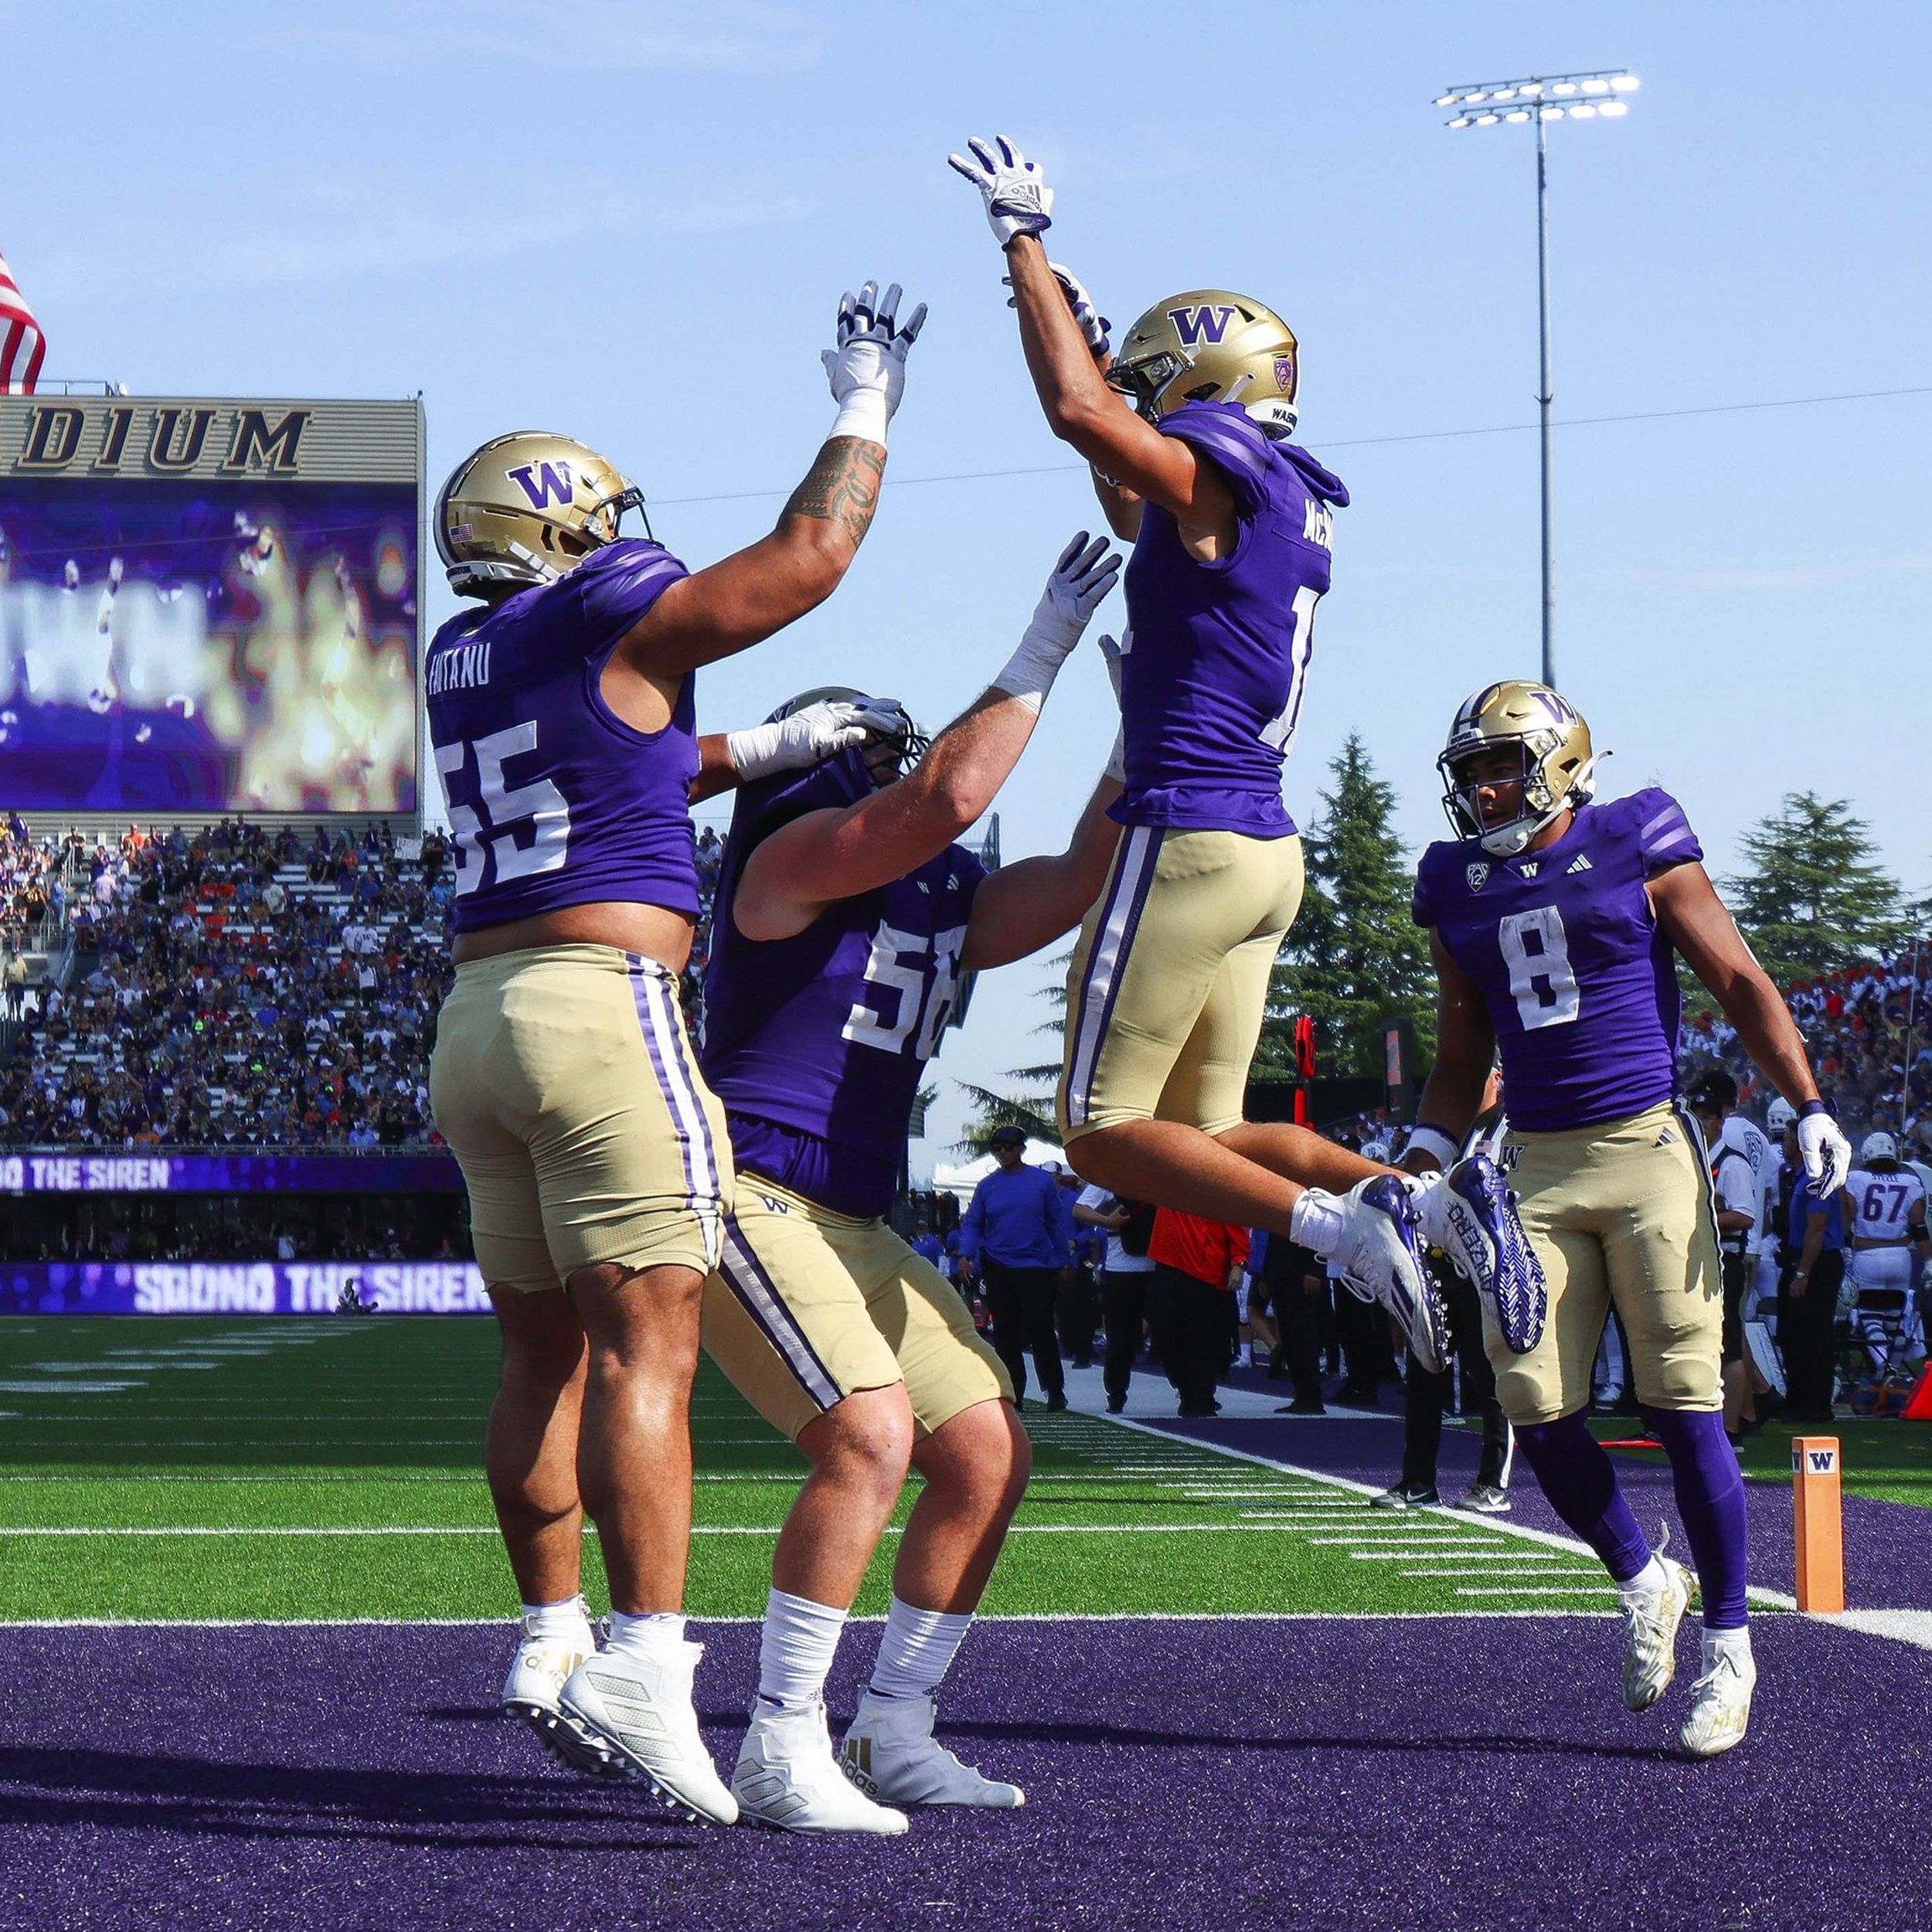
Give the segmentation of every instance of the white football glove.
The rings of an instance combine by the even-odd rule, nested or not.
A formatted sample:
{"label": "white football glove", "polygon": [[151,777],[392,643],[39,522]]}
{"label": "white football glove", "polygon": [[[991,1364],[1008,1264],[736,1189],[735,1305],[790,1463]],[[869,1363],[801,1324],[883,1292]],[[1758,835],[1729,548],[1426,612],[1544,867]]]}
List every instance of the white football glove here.
{"label": "white football glove", "polygon": [[[1049,262],[1048,265],[1060,284],[1090,349],[1097,361],[1111,355],[1110,320],[1100,314],[1085,287],[1071,270],[1060,264]],[[1008,307],[1016,307],[1016,297],[1009,295]],[[1003,285],[1012,287],[1011,277],[1002,277]]]}
{"label": "white football glove", "polygon": [[897,711],[866,702],[821,700],[782,719],[726,734],[726,752],[741,784],[750,784],[776,774],[806,769],[849,747],[863,743],[871,731],[889,732],[898,726]]}
{"label": "white football glove", "polygon": [[1083,531],[1078,532],[1062,552],[1027,628],[1008,663],[992,685],[1016,696],[1035,711],[1039,710],[1063,663],[1077,645],[1092,614],[1113,586],[1123,562],[1120,553],[1110,550],[1106,536],[1092,539]]}
{"label": "white football glove", "polygon": [[1811,1192],[1816,1199],[1827,1199],[1843,1186],[1852,1166],[1852,1152],[1848,1141],[1829,1114],[1819,1111],[1801,1115],[1796,1125],[1796,1137]]}
{"label": "white football glove", "polygon": [[835,326],[835,346],[821,353],[838,412],[831,436],[852,435],[884,445],[886,426],[902,398],[906,359],[927,318],[927,306],[921,303],[903,325],[896,318],[901,291],[899,284],[889,285],[882,300],[875,282],[867,281],[855,296],[849,291],[842,298]]}
{"label": "white football glove", "polygon": [[990,227],[1002,250],[1019,235],[1043,233],[1050,225],[1054,192],[1046,183],[1036,165],[1029,161],[1003,134],[992,144],[974,137],[967,144],[974,159],[954,153],[948,155],[949,165],[981,191]]}

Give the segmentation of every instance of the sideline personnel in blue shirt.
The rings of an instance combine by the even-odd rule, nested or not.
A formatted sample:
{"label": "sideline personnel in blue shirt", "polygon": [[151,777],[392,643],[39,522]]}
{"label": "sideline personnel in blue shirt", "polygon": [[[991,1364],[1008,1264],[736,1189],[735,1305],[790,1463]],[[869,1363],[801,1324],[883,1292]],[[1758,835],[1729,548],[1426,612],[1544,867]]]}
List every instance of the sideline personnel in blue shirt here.
{"label": "sideline personnel in blue shirt", "polygon": [[961,1256],[969,1281],[977,1274],[993,1322],[993,1345],[1007,1368],[1019,1401],[1026,1388],[1025,1351],[1030,1345],[1039,1384],[1050,1410],[1066,1408],[1063,1372],[1053,1321],[1056,1292],[1063,1272],[1070,1267],[1072,1224],[1066,1200],[1054,1175],[1023,1164],[1026,1134],[1016,1126],[996,1128],[988,1144],[998,1166],[979,1183],[961,1226]]}

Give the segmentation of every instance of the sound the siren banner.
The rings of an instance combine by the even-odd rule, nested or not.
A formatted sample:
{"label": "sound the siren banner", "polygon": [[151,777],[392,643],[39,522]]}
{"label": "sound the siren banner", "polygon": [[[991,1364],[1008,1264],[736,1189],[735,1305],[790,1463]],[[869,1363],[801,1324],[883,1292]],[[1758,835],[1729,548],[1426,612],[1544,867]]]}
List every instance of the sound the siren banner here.
{"label": "sound the siren banner", "polygon": [[479,1315],[491,1312],[483,1276],[474,1263],[447,1262],[179,1262],[0,1264],[0,1315],[315,1315],[335,1312],[349,1287],[365,1310],[400,1315]]}
{"label": "sound the siren banner", "polygon": [[0,1155],[0,1193],[219,1193],[279,1192],[399,1194],[460,1191],[462,1184],[457,1164],[449,1155],[267,1155],[153,1156],[47,1154]]}

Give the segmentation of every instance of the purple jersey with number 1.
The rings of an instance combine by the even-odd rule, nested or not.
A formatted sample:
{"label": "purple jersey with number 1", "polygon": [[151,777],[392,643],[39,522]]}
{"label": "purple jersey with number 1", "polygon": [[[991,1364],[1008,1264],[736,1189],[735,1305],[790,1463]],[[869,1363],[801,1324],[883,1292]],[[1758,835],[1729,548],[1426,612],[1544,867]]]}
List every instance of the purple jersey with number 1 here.
{"label": "purple jersey with number 1", "polygon": [[1122,825],[1187,830],[1227,830],[1268,838],[1295,832],[1281,798],[1282,764],[1297,729],[1312,646],[1315,604],[1329,587],[1332,506],[1346,506],[1349,495],[1339,481],[1300,447],[1270,438],[1239,405],[1197,400],[1162,417],[1157,427],[1213,464],[1233,492],[1239,525],[1231,555],[1205,564],[1189,555],[1172,513],[1148,502],[1124,580],[1128,622],[1121,667],[1126,779],[1111,815]]}
{"label": "purple jersey with number 1", "polygon": [[1498,1043],[1511,1124],[1524,1132],[1566,1131],[1631,1117],[1672,1099],[1679,1012],[1674,950],[1657,922],[1645,890],[1646,881],[1676,865],[1701,860],[1702,852],[1680,805],[1662,790],[1648,789],[1617,800],[1582,805],[1562,838],[1539,850],[1494,859],[1475,840],[1437,842],[1426,849],[1419,867],[1413,910],[1417,923],[1434,928],[1456,962],[1480,987]]}
{"label": "purple jersey with number 1", "polygon": [[692,675],[685,675],[668,724],[655,734],[638,731],[614,716],[600,695],[600,675],[620,640],[687,571],[662,545],[624,538],[597,549],[553,582],[523,590],[494,607],[465,611],[440,627],[424,656],[423,686],[435,760],[443,780],[457,862],[453,927],[460,934],[577,904],[607,900],[655,904],[695,918],[699,907],[694,841],[687,801],[698,766]]}
{"label": "purple jersey with number 1", "polygon": [[958,961],[983,866],[956,845],[901,879],[830,905],[804,932],[783,940],[751,941],[736,930],[732,909],[745,863],[764,837],[803,812],[857,803],[872,787],[856,748],[807,773],[742,790],[721,869],[706,985],[702,1071],[723,1105],[740,1177],[764,1176],[837,1213],[869,1219],[887,1211],[896,1191],[912,1108],[928,1061],[936,1052],[957,993]]}

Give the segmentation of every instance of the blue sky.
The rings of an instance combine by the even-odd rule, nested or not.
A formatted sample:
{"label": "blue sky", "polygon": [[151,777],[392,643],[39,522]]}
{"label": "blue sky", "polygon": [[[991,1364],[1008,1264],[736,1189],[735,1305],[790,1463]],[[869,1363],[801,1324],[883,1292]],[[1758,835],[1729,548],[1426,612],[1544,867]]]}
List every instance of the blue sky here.
{"label": "blue sky", "polygon": [[[1400,794],[1406,837],[1436,835],[1433,757],[1455,702],[1476,684],[1536,665],[1537,570],[1534,434],[1380,440],[1532,422],[1535,384],[1533,167],[1526,128],[1446,132],[1430,100],[1447,83],[1627,64],[1645,83],[1626,121],[1552,130],[1553,255],[1560,420],[1929,386],[1931,8],[1909,3],[1815,7],[1389,0],[985,10],[744,2],[536,9],[509,0],[281,5],[0,0],[0,242],[47,330],[49,375],[115,377],[141,392],[425,396],[433,476],[499,429],[553,426],[601,446],[647,489],[659,536],[696,566],[760,535],[808,464],[832,415],[817,359],[840,290],[874,273],[930,301],[876,526],[849,583],[821,613],[700,684],[705,725],[740,723],[801,685],[838,680],[898,694],[934,723],[956,713],[1003,659],[1065,535],[1093,519],[1092,501],[1033,408],[978,202],[943,162],[968,133],[1008,131],[1043,160],[1060,196],[1053,242],[1118,322],[1176,287],[1236,286],[1279,308],[1304,344],[1303,437],[1351,486],[1287,798],[1303,817],[1341,737],[1358,729]],[[1852,798],[1908,885],[1932,883],[1923,773],[1929,719],[1932,395],[1566,428],[1556,445],[1560,673],[1614,758],[1607,790],[1664,782],[1683,798],[1721,875],[1742,828],[1796,787]],[[1009,855],[1058,845],[1112,736],[1103,675],[1090,657],[1065,675],[1001,809]],[[1034,1056],[1038,968],[988,978],[940,1071],[976,1079]],[[927,1161],[963,1116],[946,1077]]]}

